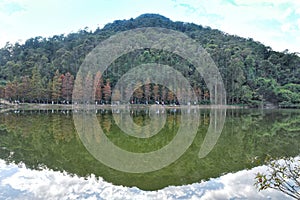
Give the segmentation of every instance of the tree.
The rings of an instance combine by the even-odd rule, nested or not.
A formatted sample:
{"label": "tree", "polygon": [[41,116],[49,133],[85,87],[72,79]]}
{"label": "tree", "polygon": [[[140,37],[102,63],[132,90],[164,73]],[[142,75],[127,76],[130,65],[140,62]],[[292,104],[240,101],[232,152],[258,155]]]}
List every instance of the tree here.
{"label": "tree", "polygon": [[77,74],[75,81],[75,83],[72,97],[72,101],[75,103],[82,103],[83,97],[83,80],[82,73],[80,70]]}
{"label": "tree", "polygon": [[156,84],[153,86],[153,90],[154,100],[157,101],[159,100],[159,86],[160,85]]}
{"label": "tree", "polygon": [[102,100],[102,89],[103,83],[102,76],[100,71],[98,71],[95,76],[94,81],[94,89],[95,101],[99,102],[99,104]]}
{"label": "tree", "polygon": [[35,66],[32,71],[31,85],[31,89],[30,94],[31,100],[35,100],[39,102],[40,102],[43,96],[44,96],[45,90],[43,86],[42,81],[41,75],[37,66]]}
{"label": "tree", "polygon": [[167,88],[163,86],[161,86],[161,97],[162,101],[166,102],[167,98],[166,99],[167,96],[168,88]]}
{"label": "tree", "polygon": [[242,95],[242,86],[245,81],[245,78],[243,73],[244,65],[240,58],[233,58],[229,66],[227,71],[228,75],[227,79],[226,77],[227,83],[227,90],[229,98],[230,99],[226,102],[231,102],[231,104],[238,103],[239,103],[240,100]]}
{"label": "tree", "polygon": [[69,73],[71,72],[67,72],[62,78],[62,97],[68,102],[70,102],[72,97],[73,88],[74,84],[74,76]]}
{"label": "tree", "polygon": [[94,103],[95,97],[93,94],[93,88],[94,90],[93,83],[94,83],[93,76],[91,72],[92,71],[88,71],[88,72],[85,78],[85,82],[84,89],[83,94],[84,92],[84,97],[85,103]]}
{"label": "tree", "polygon": [[135,102],[136,102],[140,103],[142,98],[143,98],[143,96],[142,83],[139,81],[138,81],[135,86],[135,91],[134,89],[133,97],[135,98]]}
{"label": "tree", "polygon": [[27,76],[23,76],[21,79],[21,83],[19,88],[20,96],[24,104],[25,101],[29,101],[30,97],[29,95],[30,93],[31,87],[30,82],[31,82],[29,77]]}
{"label": "tree", "polygon": [[46,93],[45,98],[46,96],[47,102],[52,101],[52,88],[53,82],[52,84],[52,79],[50,79],[47,84]]}
{"label": "tree", "polygon": [[106,84],[103,89],[104,97],[104,98],[106,102],[107,103],[108,103],[111,97],[111,90],[110,81],[108,78],[106,81]]}
{"label": "tree", "polygon": [[150,84],[150,80],[151,79],[147,78],[146,83],[144,87],[144,91],[146,103],[148,104],[148,103],[150,99],[151,91]]}
{"label": "tree", "polygon": [[52,100],[56,101],[58,103],[61,97],[62,80],[62,78],[63,78],[59,72],[59,70],[56,70],[55,74],[52,81]]}
{"label": "tree", "polygon": [[262,78],[258,78],[256,81],[257,92],[262,96],[262,100],[267,100],[271,102],[275,102],[277,100],[276,95],[276,88],[278,87],[277,82],[273,79]]}
{"label": "tree", "polygon": [[167,99],[170,104],[174,102],[174,97],[175,99],[174,94],[171,90],[168,90],[167,97]]}
{"label": "tree", "polygon": [[12,101],[12,100],[16,100],[17,98],[17,86],[15,81],[13,82],[8,82],[5,88],[5,99]]}
{"label": "tree", "polygon": [[296,199],[300,199],[300,159],[299,157],[297,158],[283,158],[279,160],[270,159],[268,162],[268,171],[265,173],[258,173],[256,176],[256,181],[255,185],[259,190],[264,190],[270,188],[280,191]]}
{"label": "tree", "polygon": [[116,102],[114,103],[120,102],[121,98],[121,94],[119,89],[115,89],[113,99],[112,97],[112,101]]}
{"label": "tree", "polygon": [[253,93],[248,85],[243,85],[241,89],[241,102],[245,104],[249,103],[252,99]]}
{"label": "tree", "polygon": [[4,86],[0,86],[0,98],[4,98],[5,96],[5,87]]}

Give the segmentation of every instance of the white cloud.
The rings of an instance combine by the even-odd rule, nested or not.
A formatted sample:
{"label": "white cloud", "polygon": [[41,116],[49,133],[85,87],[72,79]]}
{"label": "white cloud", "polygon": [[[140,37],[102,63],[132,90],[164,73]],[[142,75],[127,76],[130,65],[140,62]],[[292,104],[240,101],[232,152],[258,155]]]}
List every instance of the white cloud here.
{"label": "white cloud", "polygon": [[239,172],[235,173],[230,173],[223,176],[215,181],[221,183],[225,186],[219,190],[215,190],[207,192],[202,198],[204,200],[208,200],[213,199],[218,200],[235,198],[236,199],[290,199],[286,196],[277,191],[269,189],[264,191],[258,192],[256,188],[253,186],[255,178],[255,174],[259,172],[265,171],[267,169],[264,167],[257,167],[250,170],[243,170]]}
{"label": "white cloud", "polygon": [[285,23],[287,24],[283,24],[281,27],[281,30],[284,32],[290,32],[292,27],[293,26],[289,23]]}
{"label": "white cloud", "polygon": [[[80,29],[86,26],[94,28],[98,25],[102,26],[109,22],[119,19],[128,19],[144,13],[158,13],[177,21],[192,22],[198,24],[215,28],[228,33],[245,37],[250,37],[271,47],[275,50],[282,51],[286,49],[300,52],[300,45],[296,39],[300,33],[299,25],[300,11],[300,1],[290,0],[279,1],[259,0],[171,0],[160,1],[158,0],[149,1],[143,0],[138,1],[130,0],[122,1],[112,0],[110,1],[102,0],[90,2],[80,1],[75,2],[54,0],[50,1],[20,0],[13,0],[14,3],[21,5],[25,9],[10,15],[6,12],[0,12],[0,30],[1,37],[0,42],[0,46],[4,46],[6,41],[16,42],[19,39],[25,40],[31,37],[40,36],[48,37],[56,34],[69,33]],[[10,0],[3,0],[7,4]]]}
{"label": "white cloud", "polygon": [[[243,170],[239,172],[227,174],[219,178],[204,182],[181,186],[170,186],[157,191],[144,191],[134,187],[132,188],[120,186],[116,186],[101,179],[98,179],[93,175],[86,179],[76,176],[71,176],[66,173],[56,172],[52,170],[46,169],[40,171],[27,169],[24,165],[20,168],[13,164],[7,166],[4,161],[0,159],[0,191],[4,191],[8,189],[15,195],[14,199],[120,199],[124,200],[128,199],[132,200],[137,199],[199,199],[203,200],[210,199],[220,200],[233,198],[244,199],[288,199],[286,196],[274,190],[269,190],[258,192],[253,185],[255,173],[264,171],[265,167],[257,167],[250,170]],[[9,196],[3,196],[3,192],[0,194],[4,199]]]}
{"label": "white cloud", "polygon": [[[265,44],[265,45],[270,46],[275,50],[282,51],[289,48],[292,51],[300,51],[300,43],[295,44],[296,40],[291,41],[291,37],[295,39],[296,35],[300,35],[300,29],[297,28],[298,24],[297,20],[300,16],[296,14],[300,8],[300,2],[291,0],[283,1],[272,1],[272,2],[265,0],[236,0],[232,3],[228,3],[229,1],[222,0],[200,1],[196,1],[186,0],[185,3],[195,8],[202,7],[202,10],[193,13],[193,19],[198,18],[198,23],[216,28],[228,33],[244,37],[250,37]],[[218,16],[218,18],[213,18],[210,16]]]}

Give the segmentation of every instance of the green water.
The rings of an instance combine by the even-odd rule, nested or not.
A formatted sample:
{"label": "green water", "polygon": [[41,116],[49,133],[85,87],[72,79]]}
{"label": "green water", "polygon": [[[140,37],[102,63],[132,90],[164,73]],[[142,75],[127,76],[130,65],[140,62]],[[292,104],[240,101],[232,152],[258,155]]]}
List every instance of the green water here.
{"label": "green water", "polygon": [[[199,118],[199,123],[195,137],[188,148],[176,161],[161,169],[145,173],[129,173],[110,168],[96,159],[85,147],[80,136],[77,132],[74,123],[72,110],[19,110],[17,111],[9,111],[0,113],[0,158],[10,163],[24,163],[30,169],[41,169],[45,167],[58,171],[64,171],[68,173],[84,177],[94,174],[115,185],[136,186],[144,190],[156,190],[172,185],[184,185],[214,178],[230,172],[235,172],[263,164],[263,161],[268,154],[274,157],[285,156],[296,156],[300,154],[300,110],[227,110],[224,126],[214,147],[204,158],[199,158],[198,154],[207,132],[211,119],[209,110],[200,110],[197,114]],[[182,122],[183,111],[171,109],[165,111],[165,124],[158,133],[146,138],[134,137],[123,132],[117,123],[122,117],[122,113],[114,113],[114,118],[112,110],[96,110],[96,118],[105,135],[112,143],[120,148],[129,152],[145,153],[158,150],[169,144],[176,136]],[[153,119],[149,114],[149,110],[145,109],[129,109],[130,117],[137,126],[147,126]],[[93,140],[103,140],[98,136],[94,136]],[[151,128],[144,131],[151,133]]]}

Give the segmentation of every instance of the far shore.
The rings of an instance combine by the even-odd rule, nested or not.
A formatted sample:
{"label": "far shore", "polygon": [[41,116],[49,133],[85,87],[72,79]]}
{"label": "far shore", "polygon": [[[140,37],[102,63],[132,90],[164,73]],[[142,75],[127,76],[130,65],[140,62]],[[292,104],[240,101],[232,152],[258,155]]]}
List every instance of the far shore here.
{"label": "far shore", "polygon": [[177,105],[145,104],[124,104],[120,105],[104,104],[97,104],[99,105],[93,104],[52,104],[32,103],[19,103],[21,104],[0,105],[0,110],[5,110],[10,109],[8,110],[17,109],[36,110],[59,109],[71,110],[76,109],[102,109],[131,108],[135,109],[145,108],[149,108],[152,106],[162,107],[166,109],[172,109],[191,108],[208,109],[212,108],[225,109],[235,109],[248,108],[247,106],[229,105]]}

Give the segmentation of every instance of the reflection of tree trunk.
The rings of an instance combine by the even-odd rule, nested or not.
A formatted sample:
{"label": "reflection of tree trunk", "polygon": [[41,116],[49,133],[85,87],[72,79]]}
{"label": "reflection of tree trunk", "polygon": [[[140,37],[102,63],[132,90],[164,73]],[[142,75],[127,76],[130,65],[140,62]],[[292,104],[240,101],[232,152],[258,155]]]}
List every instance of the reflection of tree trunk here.
{"label": "reflection of tree trunk", "polygon": [[226,114],[226,109],[211,109],[210,116],[210,124],[207,132],[202,145],[198,154],[199,158],[203,158],[213,149],[217,142],[222,132],[223,127],[225,122]]}

